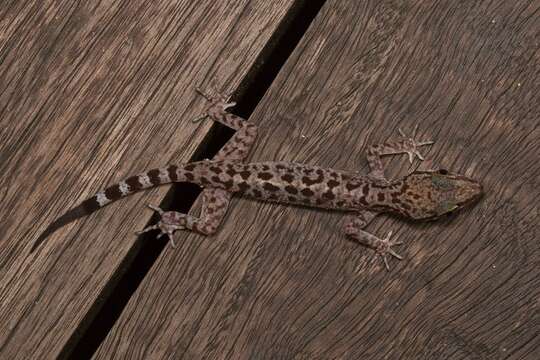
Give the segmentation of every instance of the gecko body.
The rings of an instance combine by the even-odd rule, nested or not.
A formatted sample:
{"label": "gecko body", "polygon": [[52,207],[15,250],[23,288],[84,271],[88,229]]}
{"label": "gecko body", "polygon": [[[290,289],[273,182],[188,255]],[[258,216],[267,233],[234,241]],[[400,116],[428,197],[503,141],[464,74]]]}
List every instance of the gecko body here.
{"label": "gecko body", "polygon": [[203,187],[203,207],[199,217],[172,211],[164,211],[157,207],[149,206],[161,215],[162,220],[138,233],[159,229],[161,235],[168,234],[174,247],[173,232],[185,229],[206,235],[214,234],[224,217],[233,194],[267,201],[333,210],[348,213],[343,229],[347,236],[375,250],[383,259],[388,269],[387,254],[402,259],[391,247],[402,243],[390,239],[391,232],[382,239],[363,230],[376,215],[383,213],[391,213],[415,220],[431,220],[462,208],[477,201],[483,193],[481,184],[473,179],[444,170],[417,171],[397,180],[386,180],[381,156],[406,153],[411,161],[416,157],[423,159],[417,148],[432,144],[432,141],[419,142],[402,134],[403,140],[371,146],[366,153],[371,172],[367,175],[361,175],[356,172],[339,170],[289,162],[266,162],[250,163],[244,162],[257,135],[257,127],[243,119],[226,111],[233,103],[228,102],[228,98],[220,95],[211,96],[197,90],[211,102],[205,116],[237,130],[235,134],[213,159],[151,170],[139,175],[130,177],[97,193],[53,222],[36,241],[32,251],[49,235],[57,229],[74,220],[87,215],[117,200],[141,190],[174,182],[190,182]]}

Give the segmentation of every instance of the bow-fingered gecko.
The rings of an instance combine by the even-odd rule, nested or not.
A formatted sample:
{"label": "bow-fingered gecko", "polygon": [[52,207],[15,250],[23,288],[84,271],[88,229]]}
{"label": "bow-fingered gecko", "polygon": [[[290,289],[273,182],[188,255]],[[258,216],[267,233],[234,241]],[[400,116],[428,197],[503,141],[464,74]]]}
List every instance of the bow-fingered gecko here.
{"label": "bow-fingered gecko", "polygon": [[138,191],[173,182],[191,182],[203,187],[203,206],[199,217],[172,211],[164,211],[157,207],[149,206],[161,215],[161,219],[157,224],[148,227],[138,233],[156,229],[160,230],[159,236],[168,235],[174,248],[173,234],[176,230],[187,229],[206,235],[214,234],[225,216],[232,195],[236,194],[262,200],[335,210],[349,213],[344,224],[344,232],[350,238],[373,249],[383,258],[386,268],[389,269],[386,254],[402,259],[391,247],[402,243],[391,239],[391,231],[382,239],[363,230],[376,215],[382,213],[394,213],[410,219],[434,219],[462,208],[477,201],[483,193],[481,183],[470,178],[443,170],[415,171],[400,179],[386,180],[381,155],[408,154],[411,163],[415,157],[424,160],[417,148],[434,143],[430,141],[419,142],[414,139],[416,128],[411,138],[400,132],[403,139],[370,146],[367,151],[367,158],[370,171],[368,175],[290,162],[269,162],[249,163],[245,162],[257,134],[257,126],[225,110],[236,104],[223,95],[209,95],[197,89],[211,104],[202,118],[208,117],[235,130],[235,134],[213,159],[155,169],[128,178],[97,193],[53,222],[36,241],[31,251],[35,250],[52,232],[72,221],[90,214],[112,202]]}

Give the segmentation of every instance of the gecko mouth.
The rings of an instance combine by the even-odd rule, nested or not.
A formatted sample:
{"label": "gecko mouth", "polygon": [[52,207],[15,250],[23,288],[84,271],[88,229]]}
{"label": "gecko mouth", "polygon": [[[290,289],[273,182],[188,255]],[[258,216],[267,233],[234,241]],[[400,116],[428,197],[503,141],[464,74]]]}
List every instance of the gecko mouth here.
{"label": "gecko mouth", "polygon": [[478,184],[479,188],[478,192],[473,195],[465,201],[457,203],[455,208],[452,210],[441,214],[437,214],[431,217],[425,218],[426,221],[433,221],[439,219],[443,217],[449,218],[453,218],[460,210],[472,207],[474,205],[484,196],[484,192],[481,184]]}

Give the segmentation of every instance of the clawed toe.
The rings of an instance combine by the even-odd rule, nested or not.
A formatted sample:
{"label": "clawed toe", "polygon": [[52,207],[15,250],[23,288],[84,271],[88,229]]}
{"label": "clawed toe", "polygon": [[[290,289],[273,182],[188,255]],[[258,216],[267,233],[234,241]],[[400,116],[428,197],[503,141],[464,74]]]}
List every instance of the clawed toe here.
{"label": "clawed toe", "polygon": [[231,97],[231,93],[222,93],[218,91],[212,86],[212,93],[209,93],[203,90],[199,87],[195,88],[196,92],[203,96],[205,98],[210,102],[214,104],[220,103],[224,104],[228,107],[230,107],[236,105],[235,103],[229,101]]}
{"label": "clawed toe", "polygon": [[138,235],[157,229],[159,229],[159,226],[156,225],[152,225],[147,227],[142,230],[135,231],[136,234]]}
{"label": "clawed toe", "polygon": [[206,114],[202,114],[196,117],[191,120],[194,124],[195,123],[199,122],[207,118],[209,116]]}
{"label": "clawed toe", "polygon": [[[212,88],[212,94],[204,91],[199,87],[194,88],[198,93],[204,97],[214,106],[221,108],[222,112],[236,105],[236,102],[230,101],[231,94],[227,93],[223,93],[223,94]],[[195,122],[199,121],[207,117],[207,114],[204,114],[191,121]]]}
{"label": "clawed toe", "polygon": [[223,110],[225,110],[233,107],[236,106],[237,103],[235,102],[226,102],[223,106]]}
{"label": "clawed toe", "polygon": [[418,129],[419,125],[417,123],[414,128],[411,136],[410,137],[406,135],[404,131],[400,128],[398,128],[398,132],[402,137],[407,138],[414,139],[416,136]]}
{"label": "clawed toe", "polygon": [[425,160],[422,154],[419,152],[418,147],[434,144],[434,141],[428,140],[430,141],[424,141],[420,142],[415,140],[418,128],[418,125],[416,125],[413,131],[412,136],[407,136],[399,127],[398,129],[399,135],[409,140],[411,148],[406,152],[409,158],[409,162],[412,163],[415,157],[416,157],[423,161]]}
{"label": "clawed toe", "polygon": [[408,151],[407,152],[409,158],[409,162],[412,164],[414,160],[415,156],[416,157],[422,161],[426,160],[425,159],[421,153],[418,150],[414,149],[416,150]]}
{"label": "clawed toe", "polygon": [[172,248],[176,248],[176,245],[174,241],[173,232],[164,232],[162,231],[157,237],[157,239],[159,239],[164,236],[167,235],[169,237],[169,241],[171,245]]}
{"label": "clawed toe", "polygon": [[139,231],[135,231],[136,235],[140,235],[149,231],[154,230],[160,230],[160,232],[156,238],[159,239],[166,235],[169,237],[171,246],[172,248],[176,248],[177,247],[174,241],[174,230],[177,230],[184,229],[184,227],[178,227],[171,231],[164,232],[163,229],[161,229],[159,225],[153,225]]}
{"label": "clawed toe", "polygon": [[203,90],[199,87],[195,87],[196,92],[200,95],[207,99],[208,101],[213,102],[214,98],[214,97]]}
{"label": "clawed toe", "polygon": [[404,258],[393,250],[391,249],[390,248],[387,252],[391,255],[395,257],[400,260],[401,260]]}
{"label": "clawed toe", "polygon": [[408,138],[408,136],[403,132],[401,128],[398,128],[398,133],[399,133],[401,137],[406,138]]}
{"label": "clawed toe", "polygon": [[381,239],[379,244],[376,250],[378,254],[382,257],[386,268],[389,272],[390,269],[387,257],[386,255],[388,254],[400,260],[404,259],[400,254],[396,253],[391,247],[396,246],[403,244],[403,241],[391,241],[390,239],[392,235],[392,231],[390,231],[384,239]]}
{"label": "clawed toe", "polygon": [[158,214],[163,215],[164,211],[160,207],[152,205],[153,204],[147,204],[147,207],[153,210],[158,213]]}
{"label": "clawed toe", "polygon": [[411,151],[407,151],[408,158],[410,163],[412,164],[415,156],[416,154],[415,152]]}

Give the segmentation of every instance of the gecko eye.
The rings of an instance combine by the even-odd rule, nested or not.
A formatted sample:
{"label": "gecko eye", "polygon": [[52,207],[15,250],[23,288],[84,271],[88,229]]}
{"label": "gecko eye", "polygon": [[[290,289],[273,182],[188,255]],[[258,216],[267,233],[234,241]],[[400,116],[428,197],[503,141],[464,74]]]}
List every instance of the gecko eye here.
{"label": "gecko eye", "polygon": [[447,175],[448,173],[449,172],[445,169],[440,169],[439,168],[438,173],[442,175]]}

